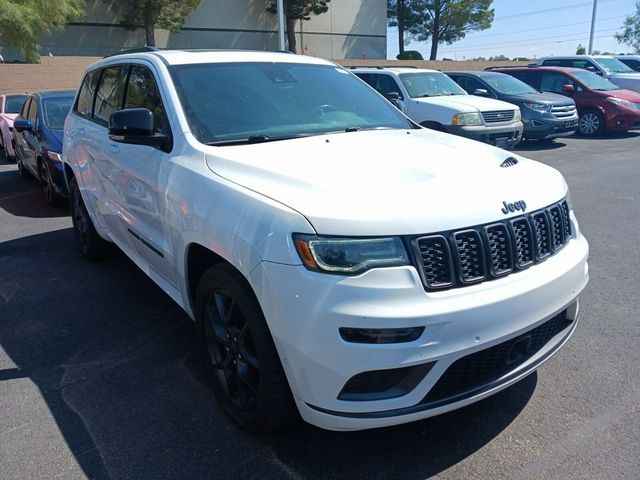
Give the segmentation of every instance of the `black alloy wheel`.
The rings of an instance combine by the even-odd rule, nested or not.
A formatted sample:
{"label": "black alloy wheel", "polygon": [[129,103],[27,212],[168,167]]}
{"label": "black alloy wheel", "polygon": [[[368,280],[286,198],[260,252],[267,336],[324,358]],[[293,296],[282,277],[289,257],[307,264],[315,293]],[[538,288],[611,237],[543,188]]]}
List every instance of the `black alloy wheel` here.
{"label": "black alloy wheel", "polygon": [[69,182],[70,202],[70,212],[72,220],[74,232],[81,252],[84,257],[92,261],[101,260],[109,256],[111,249],[111,244],[102,238],[97,232],[90,217],[75,178],[71,178]]}

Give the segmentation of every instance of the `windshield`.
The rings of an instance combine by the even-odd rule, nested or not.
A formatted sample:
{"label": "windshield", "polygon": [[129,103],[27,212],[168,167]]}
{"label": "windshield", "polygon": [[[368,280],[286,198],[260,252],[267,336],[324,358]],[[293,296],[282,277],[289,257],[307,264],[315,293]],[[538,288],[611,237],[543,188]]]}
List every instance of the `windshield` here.
{"label": "windshield", "polygon": [[25,100],[27,97],[27,95],[10,95],[6,97],[5,102],[4,113],[11,114],[15,114],[19,113]]}
{"label": "windshield", "polygon": [[594,90],[605,91],[612,90],[616,90],[620,88],[609,81],[591,72],[587,71],[578,71],[576,72],[571,72],[574,77],[576,78],[588,88]]}
{"label": "windshield", "polygon": [[521,95],[525,94],[538,93],[535,89],[518,79],[506,74],[498,74],[494,75],[481,76],[482,80],[489,84],[494,89],[501,94],[510,95]]}
{"label": "windshield", "polygon": [[70,111],[73,100],[73,96],[67,97],[57,97],[47,98],[43,100],[43,115],[46,126],[52,130],[63,130],[65,120],[68,113]]}
{"label": "windshield", "polygon": [[172,66],[171,72],[182,106],[193,135],[204,144],[247,143],[354,130],[386,128],[399,129],[411,128],[411,124],[396,108],[369,88],[360,80],[341,67],[290,63],[221,63]]}
{"label": "windshield", "polygon": [[431,73],[408,73],[399,75],[402,82],[409,93],[410,97],[414,98],[449,95],[466,95],[466,92],[453,80],[444,74],[437,72]]}
{"label": "windshield", "polygon": [[608,73],[636,73],[636,72],[623,63],[617,59],[613,58],[596,58],[598,64]]}

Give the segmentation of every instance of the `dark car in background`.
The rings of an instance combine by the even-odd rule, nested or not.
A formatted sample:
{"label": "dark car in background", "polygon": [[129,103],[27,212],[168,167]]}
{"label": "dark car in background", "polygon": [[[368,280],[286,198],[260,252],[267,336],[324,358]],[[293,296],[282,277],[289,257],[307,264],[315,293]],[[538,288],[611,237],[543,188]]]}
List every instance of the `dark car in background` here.
{"label": "dark car in background", "polygon": [[519,106],[524,127],[523,138],[530,140],[551,140],[555,138],[573,135],[577,129],[578,121],[577,111],[575,102],[571,99],[561,95],[550,93],[542,93],[518,79],[506,74],[490,71],[464,71],[446,73],[469,94],[488,97],[508,102]]}
{"label": "dark car in background", "polygon": [[583,69],[560,67],[534,67],[490,67],[491,71],[506,73],[528,84],[537,90],[565,95],[575,101],[579,115],[578,132],[584,135],[593,136],[606,132],[621,132],[640,128],[640,93],[620,88],[607,80],[589,71]]}
{"label": "dark car in background", "polygon": [[38,92],[30,95],[26,100],[19,115],[15,120],[13,133],[16,158],[20,175],[24,178],[32,175],[42,183],[46,200],[51,205],[61,204],[68,195],[61,159],[64,123],[75,96],[75,90],[58,91]]}

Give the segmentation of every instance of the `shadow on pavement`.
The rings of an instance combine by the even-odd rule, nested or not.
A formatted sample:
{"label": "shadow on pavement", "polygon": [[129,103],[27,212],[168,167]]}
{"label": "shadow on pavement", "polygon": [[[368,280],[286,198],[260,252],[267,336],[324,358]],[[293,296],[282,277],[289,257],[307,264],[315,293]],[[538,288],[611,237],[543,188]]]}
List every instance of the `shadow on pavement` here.
{"label": "shadow on pavement", "polygon": [[534,151],[553,150],[561,148],[566,146],[566,143],[561,140],[563,139],[556,139],[552,141],[528,140],[524,141],[518,144],[514,149],[519,152]]}
{"label": "shadow on pavement", "polygon": [[17,167],[11,168],[10,166],[3,168],[0,172],[0,208],[11,214],[16,216],[36,218],[48,218],[69,216],[68,206],[64,205],[60,207],[52,207],[46,204],[42,187],[35,178],[21,178],[18,173]]}
{"label": "shadow on pavement", "polygon": [[573,137],[580,140],[594,141],[603,140],[624,140],[634,138],[640,136],[640,132],[636,131],[628,131],[626,132],[610,132],[606,133],[596,136],[591,137],[583,136],[579,136],[577,135]]}
{"label": "shadow on pavement", "polygon": [[347,478],[416,479],[431,476],[457,463],[483,447],[511,423],[528,402],[538,382],[535,374],[497,395],[462,410],[412,424],[371,431],[344,433],[328,432],[300,423],[280,434],[255,438],[240,431],[218,408],[209,389],[204,384],[200,363],[192,352],[195,336],[188,316],[122,254],[102,263],[88,263],[77,253],[71,228],[2,243],[0,250],[0,263],[6,266],[0,274],[0,337],[2,346],[17,367],[0,372],[0,378],[21,383],[28,377],[39,389],[65,441],[87,477],[99,479],[152,478],[275,478]]}

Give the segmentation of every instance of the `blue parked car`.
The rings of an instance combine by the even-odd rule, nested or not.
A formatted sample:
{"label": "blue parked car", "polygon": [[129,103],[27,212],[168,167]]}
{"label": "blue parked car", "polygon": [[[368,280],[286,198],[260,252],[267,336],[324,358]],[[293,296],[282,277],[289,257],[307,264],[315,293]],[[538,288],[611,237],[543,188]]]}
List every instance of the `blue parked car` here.
{"label": "blue parked car", "polygon": [[73,102],[75,95],[75,91],[71,90],[32,93],[26,100],[19,115],[14,122],[13,138],[18,168],[21,177],[26,178],[32,175],[42,183],[46,201],[51,205],[58,205],[64,202],[68,195],[61,159],[64,122]]}

